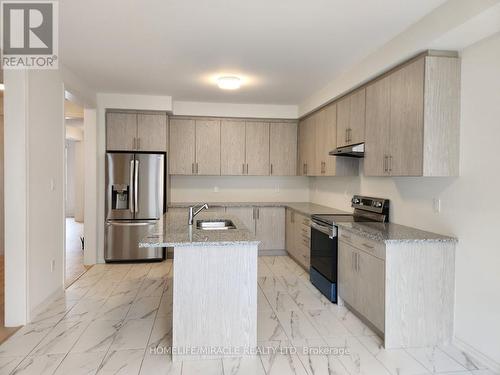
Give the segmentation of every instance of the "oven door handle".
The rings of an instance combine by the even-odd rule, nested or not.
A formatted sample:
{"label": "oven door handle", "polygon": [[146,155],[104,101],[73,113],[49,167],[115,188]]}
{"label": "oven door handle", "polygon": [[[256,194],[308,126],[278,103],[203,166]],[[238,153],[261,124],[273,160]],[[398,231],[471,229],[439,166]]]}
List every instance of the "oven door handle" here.
{"label": "oven door handle", "polygon": [[326,234],[330,239],[334,239],[332,238],[337,237],[337,230],[335,226],[333,227],[323,226],[318,224],[314,222],[311,222],[311,228],[317,230],[322,233]]}

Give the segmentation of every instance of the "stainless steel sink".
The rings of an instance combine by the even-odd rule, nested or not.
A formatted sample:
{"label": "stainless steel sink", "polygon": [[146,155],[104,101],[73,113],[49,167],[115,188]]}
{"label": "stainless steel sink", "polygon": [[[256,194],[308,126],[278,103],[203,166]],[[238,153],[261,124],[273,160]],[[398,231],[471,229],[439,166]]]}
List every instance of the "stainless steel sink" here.
{"label": "stainless steel sink", "polygon": [[206,230],[221,230],[236,229],[235,225],[234,224],[231,220],[220,219],[216,219],[214,220],[197,220],[196,225],[197,229]]}

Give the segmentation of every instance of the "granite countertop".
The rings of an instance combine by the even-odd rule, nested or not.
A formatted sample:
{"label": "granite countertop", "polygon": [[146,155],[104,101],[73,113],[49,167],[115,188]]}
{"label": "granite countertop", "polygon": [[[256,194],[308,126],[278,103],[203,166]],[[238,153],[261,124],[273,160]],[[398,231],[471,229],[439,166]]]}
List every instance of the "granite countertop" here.
{"label": "granite countertop", "polygon": [[[302,214],[310,217],[314,214],[351,214],[351,212],[339,210],[337,209],[308,202],[207,202],[210,207],[282,207],[289,208]],[[190,202],[175,202],[169,204],[169,207],[176,208],[181,208],[201,204],[206,202],[200,202],[196,203]]]}
{"label": "granite countertop", "polygon": [[340,222],[336,224],[340,229],[350,233],[364,237],[368,239],[387,243],[416,242],[457,242],[456,238],[425,231],[410,227],[392,223],[357,222]]}
{"label": "granite countertop", "polygon": [[[151,230],[145,238],[140,241],[139,247],[171,247],[194,246],[220,246],[240,244],[253,244],[257,245],[260,242],[255,237],[235,215],[207,212],[202,212],[195,217],[193,226],[188,226],[188,213],[186,209],[186,213],[177,211],[167,212]],[[196,228],[196,221],[201,219],[209,220],[218,219],[228,219],[233,221],[236,229],[222,230],[201,230]]]}
{"label": "granite countertop", "polygon": [[[388,243],[393,242],[413,242],[417,241],[440,242],[457,242],[456,238],[425,231],[410,227],[397,224],[389,223],[351,222],[340,222],[336,224],[344,230],[371,240]],[[325,214],[348,215],[353,213],[341,210],[308,202],[213,202],[207,204],[211,207],[286,207],[309,217],[315,214]],[[169,203],[169,207],[176,208],[184,208],[202,203],[184,202]],[[214,214],[220,218],[221,214]],[[187,216],[187,208],[185,214]]]}

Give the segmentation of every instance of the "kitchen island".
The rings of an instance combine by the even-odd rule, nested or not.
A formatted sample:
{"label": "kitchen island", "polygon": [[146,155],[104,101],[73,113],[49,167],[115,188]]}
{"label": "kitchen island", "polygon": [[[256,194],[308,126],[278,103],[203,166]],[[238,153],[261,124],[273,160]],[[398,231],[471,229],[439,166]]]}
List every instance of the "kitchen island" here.
{"label": "kitchen island", "polygon": [[[174,247],[173,308],[172,360],[214,359],[230,356],[241,356],[257,347],[257,266],[258,242],[253,235],[236,217],[227,214],[203,212],[196,216],[192,226],[188,226],[188,213],[183,211],[168,212],[140,243],[140,247]],[[235,229],[205,230],[196,228],[199,221],[211,221],[220,219],[233,221]]]}

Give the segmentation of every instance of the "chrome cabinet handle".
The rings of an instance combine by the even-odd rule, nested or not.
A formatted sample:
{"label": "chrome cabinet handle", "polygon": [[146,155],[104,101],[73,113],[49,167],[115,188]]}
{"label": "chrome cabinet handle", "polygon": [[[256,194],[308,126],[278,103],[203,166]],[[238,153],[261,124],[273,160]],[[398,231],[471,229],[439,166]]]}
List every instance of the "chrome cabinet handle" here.
{"label": "chrome cabinet handle", "polygon": [[259,220],[260,218],[260,209],[258,208],[256,208],[256,219]]}
{"label": "chrome cabinet handle", "polygon": [[392,155],[389,155],[388,160],[389,161],[388,164],[389,165],[388,170],[390,172],[392,172],[392,162],[393,158]]}
{"label": "chrome cabinet handle", "polygon": [[365,243],[362,243],[362,245],[366,248],[370,250],[374,250],[374,246],[369,245]]}
{"label": "chrome cabinet handle", "polygon": [[140,148],[140,137],[138,137],[137,140],[137,150],[141,149]]}
{"label": "chrome cabinet handle", "polygon": [[198,166],[198,162],[195,163],[196,169],[196,174],[200,173],[199,172]]}
{"label": "chrome cabinet handle", "polygon": [[386,155],[384,155],[384,159],[383,163],[384,173],[387,173],[388,171],[388,165],[387,167],[388,161],[388,156]]}
{"label": "chrome cabinet handle", "polygon": [[249,168],[249,164],[247,162],[246,167],[246,173],[248,176],[249,171],[248,173]]}
{"label": "chrome cabinet handle", "polygon": [[195,170],[194,163],[192,163],[192,174],[195,174]]}
{"label": "chrome cabinet handle", "polygon": [[270,174],[273,175],[273,165],[271,162],[270,167]]}

